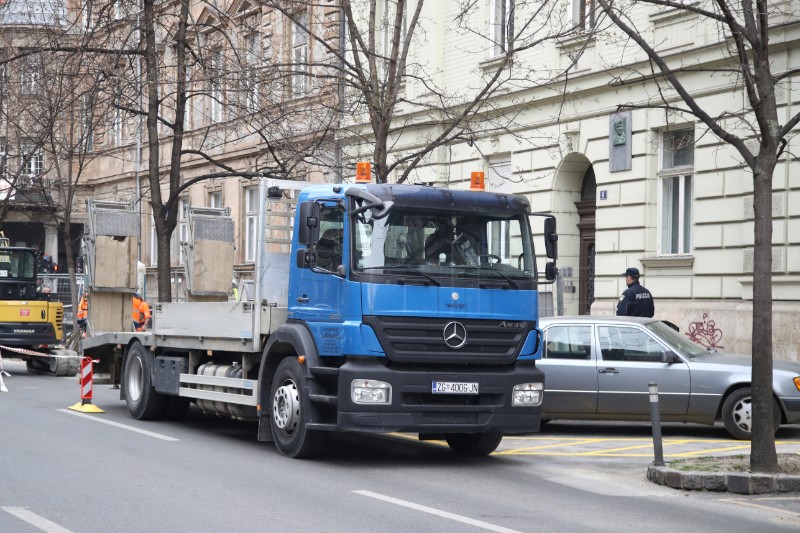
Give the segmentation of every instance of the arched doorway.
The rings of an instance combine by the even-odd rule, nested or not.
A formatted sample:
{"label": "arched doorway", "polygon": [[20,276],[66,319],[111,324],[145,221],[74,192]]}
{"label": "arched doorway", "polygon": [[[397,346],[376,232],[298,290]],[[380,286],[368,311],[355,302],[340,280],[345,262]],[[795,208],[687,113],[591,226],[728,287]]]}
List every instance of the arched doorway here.
{"label": "arched doorway", "polygon": [[596,184],[593,167],[590,165],[586,170],[582,180],[580,200],[575,203],[579,218],[578,226],[579,234],[579,242],[578,307],[579,314],[591,314],[591,306],[595,299],[594,285],[595,277],[595,258],[596,254],[595,241]]}

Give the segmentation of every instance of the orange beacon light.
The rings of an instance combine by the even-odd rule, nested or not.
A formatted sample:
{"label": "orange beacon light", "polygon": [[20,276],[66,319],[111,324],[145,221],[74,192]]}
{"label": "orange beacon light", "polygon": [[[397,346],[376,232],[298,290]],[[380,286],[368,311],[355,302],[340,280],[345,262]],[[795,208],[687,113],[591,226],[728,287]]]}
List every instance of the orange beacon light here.
{"label": "orange beacon light", "polygon": [[471,173],[470,190],[473,191],[485,191],[484,180],[484,172],[480,171],[474,171]]}
{"label": "orange beacon light", "polygon": [[371,183],[371,162],[356,162],[356,183]]}

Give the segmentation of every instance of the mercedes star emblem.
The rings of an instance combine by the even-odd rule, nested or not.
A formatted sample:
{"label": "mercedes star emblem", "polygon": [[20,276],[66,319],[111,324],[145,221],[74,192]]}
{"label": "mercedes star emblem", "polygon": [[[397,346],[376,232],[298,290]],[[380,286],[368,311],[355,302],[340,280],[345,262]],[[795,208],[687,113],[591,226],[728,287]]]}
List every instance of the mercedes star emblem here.
{"label": "mercedes star emblem", "polygon": [[451,321],[444,326],[443,331],[443,338],[446,345],[452,349],[459,349],[464,346],[467,340],[467,331],[464,325],[457,321]]}

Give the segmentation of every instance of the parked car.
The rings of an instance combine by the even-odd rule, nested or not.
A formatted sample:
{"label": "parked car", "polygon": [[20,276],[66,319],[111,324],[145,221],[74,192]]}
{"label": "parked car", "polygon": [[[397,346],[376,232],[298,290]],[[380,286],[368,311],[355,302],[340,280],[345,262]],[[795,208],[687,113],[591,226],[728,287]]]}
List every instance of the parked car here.
{"label": "parked car", "polygon": [[[543,357],[539,364],[545,374],[545,392],[542,407],[542,420],[574,419],[597,420],[650,420],[649,382],[657,382],[661,420],[691,422],[712,425],[720,418],[729,433],[736,439],[750,439],[752,426],[751,387],[751,357],[709,351],[663,322],[651,318],[579,316],[542,318],[541,323],[545,343]],[[781,423],[800,423],[800,363],[774,360],[773,395],[774,422],[776,431]]]}

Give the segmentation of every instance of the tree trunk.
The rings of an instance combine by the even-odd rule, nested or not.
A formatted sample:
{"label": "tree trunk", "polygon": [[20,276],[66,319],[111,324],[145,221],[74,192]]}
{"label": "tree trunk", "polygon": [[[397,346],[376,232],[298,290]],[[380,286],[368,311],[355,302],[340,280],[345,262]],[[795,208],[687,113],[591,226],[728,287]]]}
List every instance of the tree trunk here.
{"label": "tree trunk", "polygon": [[773,422],[773,402],[772,319],[772,288],[771,284],[772,264],[772,178],[776,164],[775,147],[762,145],[754,171],[754,257],[753,280],[752,345],[752,415],[753,419],[750,464],[751,471],[765,473],[780,472],[775,445]]}

